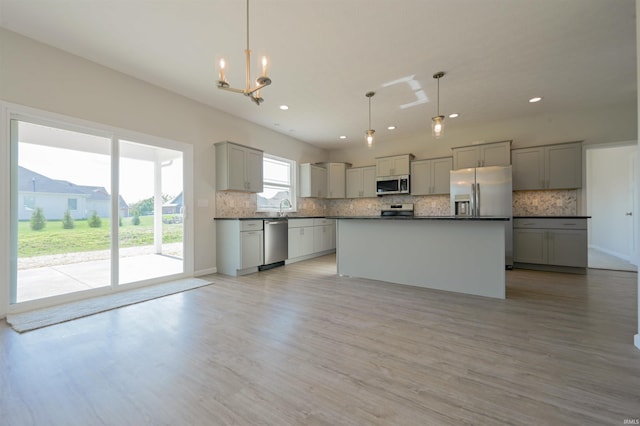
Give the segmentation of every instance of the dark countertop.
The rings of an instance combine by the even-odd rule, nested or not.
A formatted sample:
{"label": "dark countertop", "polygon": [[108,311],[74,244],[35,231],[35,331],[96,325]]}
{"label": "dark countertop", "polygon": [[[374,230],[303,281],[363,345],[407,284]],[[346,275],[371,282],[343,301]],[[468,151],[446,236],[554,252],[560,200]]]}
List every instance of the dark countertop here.
{"label": "dark countertop", "polygon": [[509,221],[510,217],[471,217],[439,216],[286,216],[282,217],[272,216],[262,216],[258,217],[217,217],[213,220],[263,220],[286,219],[353,219],[382,220],[445,220],[468,221]]}
{"label": "dark countertop", "polygon": [[303,219],[328,218],[325,216],[259,216],[255,217],[215,217],[214,220],[264,220],[285,219]]}
{"label": "dark countertop", "polygon": [[513,216],[514,219],[589,219],[592,217],[590,216]]}
{"label": "dark countertop", "polygon": [[509,221],[510,217],[467,217],[445,216],[327,216],[328,219],[356,219],[363,220],[361,219],[382,220],[434,220],[465,221]]}

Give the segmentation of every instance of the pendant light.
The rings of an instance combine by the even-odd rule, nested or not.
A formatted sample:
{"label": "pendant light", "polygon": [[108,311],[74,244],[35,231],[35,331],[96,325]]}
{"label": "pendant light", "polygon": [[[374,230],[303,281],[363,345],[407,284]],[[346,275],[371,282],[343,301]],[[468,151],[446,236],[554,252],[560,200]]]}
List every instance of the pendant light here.
{"label": "pendant light", "polygon": [[220,59],[218,68],[219,74],[219,78],[217,84],[217,88],[237,93],[241,93],[248,97],[259,106],[264,100],[260,95],[260,89],[271,84],[271,80],[267,75],[267,60],[266,56],[261,57],[262,75],[256,79],[256,86],[251,88],[250,65],[250,57],[251,51],[249,47],[249,0],[246,1],[246,19],[247,23],[246,36],[246,44],[245,55],[246,65],[245,76],[246,84],[244,89],[232,88],[226,79],[225,74],[226,63],[224,59]]}
{"label": "pendant light", "polygon": [[375,92],[368,92],[364,95],[368,98],[369,102],[369,126],[367,131],[366,132],[366,138],[367,148],[369,149],[373,149],[374,145],[374,136],[375,130],[372,129],[371,122],[371,99],[375,94]]}
{"label": "pendant light", "polygon": [[435,139],[439,139],[443,135],[444,131],[444,115],[440,115],[439,106],[439,80],[446,74],[443,72],[439,72],[433,75],[433,79],[437,79],[437,115],[432,118],[432,135]]}

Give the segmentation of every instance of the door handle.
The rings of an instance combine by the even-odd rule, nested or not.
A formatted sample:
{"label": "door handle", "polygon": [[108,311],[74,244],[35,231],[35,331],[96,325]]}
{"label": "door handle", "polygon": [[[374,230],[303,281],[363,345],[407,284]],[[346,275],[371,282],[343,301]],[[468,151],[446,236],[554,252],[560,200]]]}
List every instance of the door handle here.
{"label": "door handle", "polygon": [[628,216],[632,216],[632,212],[628,212],[624,215]]}

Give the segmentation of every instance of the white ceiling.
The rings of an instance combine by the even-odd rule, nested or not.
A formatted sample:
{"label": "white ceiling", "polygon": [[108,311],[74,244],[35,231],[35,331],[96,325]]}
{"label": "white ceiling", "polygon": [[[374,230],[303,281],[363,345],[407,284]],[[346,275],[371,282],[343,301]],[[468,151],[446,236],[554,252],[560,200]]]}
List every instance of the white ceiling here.
{"label": "white ceiling", "polygon": [[[467,126],[475,123],[586,108],[603,107],[636,100],[635,1],[629,0],[255,0],[251,1],[250,46],[254,54],[252,76],[257,76],[259,55],[267,54],[272,65],[269,72],[274,84],[262,91],[265,101],[259,108],[246,97],[216,89],[216,59],[224,55],[229,65],[226,78],[236,87],[244,86],[244,50],[246,43],[245,0],[0,0],[0,26],[59,48],[285,134],[325,148],[337,148],[346,144],[363,143],[368,121],[367,90],[377,92],[372,99],[372,123],[378,141],[402,138],[430,130],[430,118],[436,114],[436,80],[431,76],[438,71],[446,72],[440,83],[440,112],[446,115],[457,111],[461,117],[448,120],[448,126]],[[428,101],[406,108],[400,106],[417,101],[421,89]],[[544,96],[543,102],[531,104],[526,101],[533,96]],[[281,103],[291,106],[288,111],[278,110]],[[398,126],[396,131],[385,130],[391,124]],[[339,141],[338,135],[347,135],[346,141]]]}

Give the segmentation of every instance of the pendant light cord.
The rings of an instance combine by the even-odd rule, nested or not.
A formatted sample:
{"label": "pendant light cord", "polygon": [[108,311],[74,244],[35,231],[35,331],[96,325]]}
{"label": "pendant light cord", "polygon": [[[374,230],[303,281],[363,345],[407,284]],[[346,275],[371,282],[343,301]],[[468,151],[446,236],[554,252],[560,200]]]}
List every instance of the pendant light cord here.
{"label": "pendant light cord", "polygon": [[440,77],[438,77],[437,80],[437,116],[440,116],[439,107],[439,83]]}

